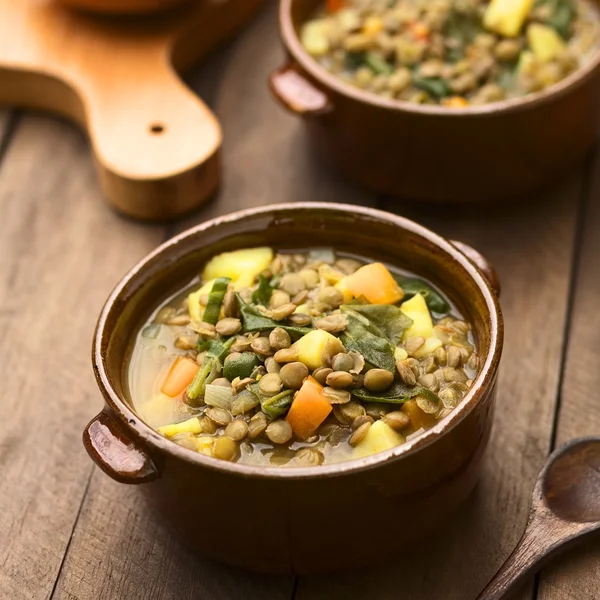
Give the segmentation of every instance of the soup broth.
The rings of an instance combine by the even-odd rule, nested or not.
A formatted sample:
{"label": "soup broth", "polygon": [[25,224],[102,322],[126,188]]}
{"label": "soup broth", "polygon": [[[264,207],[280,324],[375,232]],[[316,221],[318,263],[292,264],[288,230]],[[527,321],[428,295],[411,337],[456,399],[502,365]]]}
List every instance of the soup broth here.
{"label": "soup broth", "polygon": [[128,368],[129,389],[134,409],[148,425],[181,446],[220,459],[265,466],[314,466],[363,457],[397,446],[432,427],[456,407],[472,385],[480,364],[470,325],[432,284],[396,268],[325,248],[302,252],[276,252],[269,248],[254,248],[217,255],[205,267],[201,275],[154,312],[135,338]]}

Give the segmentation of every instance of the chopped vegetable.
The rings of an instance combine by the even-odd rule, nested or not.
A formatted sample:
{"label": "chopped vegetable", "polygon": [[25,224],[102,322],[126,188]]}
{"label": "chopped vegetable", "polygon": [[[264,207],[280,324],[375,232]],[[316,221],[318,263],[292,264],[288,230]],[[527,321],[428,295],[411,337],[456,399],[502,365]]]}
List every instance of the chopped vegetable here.
{"label": "chopped vegetable", "polygon": [[404,299],[408,300],[417,294],[421,294],[424,298],[429,309],[434,312],[440,314],[447,314],[450,310],[450,306],[441,294],[438,293],[435,289],[422,279],[405,277],[396,277],[405,294]]}
{"label": "chopped vegetable", "polygon": [[398,344],[402,338],[404,331],[408,329],[412,324],[412,320],[397,307],[389,305],[351,304],[351,305],[342,305],[341,310],[354,315],[361,315],[368,320],[368,325],[371,332],[380,337],[385,337],[394,345]]}
{"label": "chopped vegetable", "polygon": [[417,294],[409,300],[404,302],[400,307],[403,313],[409,317],[413,322],[411,326],[404,332],[404,339],[415,337],[421,337],[428,338],[433,335],[433,324],[429,310],[422,294]]}
{"label": "chopped vegetable", "polygon": [[545,22],[552,27],[566,40],[570,36],[573,22],[576,12],[574,4],[571,0],[549,0],[548,4],[551,6],[552,10],[551,16]]}
{"label": "chopped vegetable", "polygon": [[393,372],[395,371],[395,346],[386,338],[373,334],[369,329],[369,325],[365,325],[364,321],[349,314],[349,323],[341,337],[342,342],[347,351],[353,350],[361,354],[370,365]]}
{"label": "chopped vegetable", "polygon": [[325,398],[323,394],[323,387],[312,377],[308,377],[304,382],[300,390],[296,393],[286,418],[296,436],[301,439],[305,439],[313,435],[332,410],[332,406]]}
{"label": "chopped vegetable", "polygon": [[287,412],[293,401],[293,390],[287,389],[273,396],[268,396],[262,393],[258,384],[251,384],[247,389],[253,393],[259,399],[262,411],[271,419],[275,419]]}
{"label": "chopped vegetable", "polygon": [[403,292],[385,265],[381,263],[370,263],[360,268],[353,274],[344,279],[345,284],[354,297],[364,296],[371,304],[394,304],[403,298]]}
{"label": "chopped vegetable", "polygon": [[428,429],[435,425],[435,417],[432,415],[424,412],[417,404],[416,400],[412,399],[404,403],[401,409],[408,414],[410,418],[412,426],[416,430],[423,428],[424,429]]}
{"label": "chopped vegetable", "polygon": [[216,280],[212,279],[199,288],[196,292],[193,292],[188,295],[188,310],[191,321],[200,322],[203,320],[203,307],[200,299],[205,296],[208,297]]}
{"label": "chopped vegetable", "polygon": [[328,22],[324,20],[315,20],[310,22],[302,29],[301,36],[302,45],[303,45],[307,52],[314,56],[321,56],[326,54],[330,48],[328,33],[330,27]]}
{"label": "chopped vegetable", "polygon": [[364,389],[353,390],[353,395],[357,398],[364,402],[371,403],[398,404],[402,404],[418,395],[423,395],[432,401],[437,403],[439,399],[435,393],[427,389],[420,386],[409,386],[401,382],[396,382],[387,391],[374,393]]}
{"label": "chopped vegetable", "polygon": [[204,400],[206,405],[222,408],[229,410],[231,405],[233,395],[231,386],[227,386],[208,384],[205,389]]}
{"label": "chopped vegetable", "polygon": [[442,347],[442,342],[436,337],[433,336],[426,339],[424,343],[419,349],[414,352],[412,356],[417,359],[423,358],[434,353],[436,349]]}
{"label": "chopped vegetable", "polygon": [[354,297],[348,285],[348,277],[344,277],[334,285],[335,287],[342,292],[344,301],[347,303],[351,301]]}
{"label": "chopped vegetable", "polygon": [[253,352],[245,352],[234,358],[233,355],[224,363],[223,376],[232,382],[237,376],[241,379],[249,377],[256,367],[260,365],[260,360]]}
{"label": "chopped vegetable", "polygon": [[327,356],[331,356],[344,351],[344,347],[341,341],[330,333],[320,329],[311,331],[299,339],[293,346],[298,352],[298,360],[303,363],[310,369],[316,369],[324,366]]}
{"label": "chopped vegetable", "polygon": [[355,447],[353,453],[353,458],[361,458],[396,447],[404,442],[404,438],[383,421],[379,420],[372,424],[365,436]]}
{"label": "chopped vegetable", "polygon": [[214,282],[208,298],[208,302],[203,315],[203,321],[207,323],[215,324],[218,322],[224,297],[227,291],[230,280],[230,278],[224,277],[218,277]]}
{"label": "chopped vegetable", "polygon": [[564,52],[566,47],[563,40],[553,28],[537,23],[532,23],[527,29],[527,36],[529,44],[535,56],[540,60],[544,62],[551,61]]}
{"label": "chopped vegetable", "polygon": [[260,304],[264,306],[267,306],[273,292],[273,288],[270,283],[268,279],[261,274],[259,277],[259,282],[258,286],[252,295],[252,302],[256,304]]}
{"label": "chopped vegetable", "polygon": [[484,15],[484,24],[486,28],[499,34],[509,37],[516,37],[520,32],[522,27],[534,4],[534,0],[491,0],[491,1]]}
{"label": "chopped vegetable", "polygon": [[170,438],[180,434],[187,433],[198,434],[202,432],[202,427],[200,421],[197,417],[193,417],[190,419],[176,424],[172,424],[157,428],[157,431],[166,437]]}
{"label": "chopped vegetable", "polygon": [[346,0],[326,0],[326,3],[327,11],[331,13],[334,13],[338,11],[347,6],[347,4]]}
{"label": "chopped vegetable", "polygon": [[380,74],[389,74],[393,73],[394,69],[392,65],[379,56],[375,54],[371,53],[366,53],[364,56],[364,61],[367,66],[372,69],[375,73]]}
{"label": "chopped vegetable", "polygon": [[173,397],[177,396],[191,383],[199,369],[198,364],[194,361],[186,357],[178,356],[175,360],[160,390],[168,396]]}
{"label": "chopped vegetable", "polygon": [[263,247],[258,248],[246,249],[223,253],[216,256],[208,262],[203,272],[203,280],[206,281],[222,277],[228,277],[234,282],[243,277],[247,279],[250,278],[249,286],[261,272],[268,268],[273,258],[273,252],[271,248]]}
{"label": "chopped vegetable", "polygon": [[238,298],[243,326],[244,332],[258,332],[273,329],[279,327],[285,329],[288,333],[300,336],[305,335],[313,329],[306,327],[293,326],[282,322],[278,322],[263,315],[254,307],[246,303],[238,293]]}
{"label": "chopped vegetable", "polygon": [[447,96],[451,93],[451,89],[446,81],[440,77],[421,77],[414,74],[412,80],[414,86],[437,98],[441,98]]}

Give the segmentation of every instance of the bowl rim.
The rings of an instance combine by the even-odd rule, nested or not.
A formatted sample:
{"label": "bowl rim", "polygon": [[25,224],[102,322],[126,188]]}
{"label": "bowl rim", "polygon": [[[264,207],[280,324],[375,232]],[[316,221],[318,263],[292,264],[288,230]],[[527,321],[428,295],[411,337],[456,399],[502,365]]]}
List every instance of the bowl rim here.
{"label": "bowl rim", "polygon": [[[503,319],[498,299],[482,272],[469,258],[449,241],[425,227],[405,218],[382,210],[347,204],[323,202],[299,202],[274,204],[245,209],[211,219],[184,231],[163,243],[137,263],[121,280],[112,291],[102,309],[95,331],[92,349],[92,360],[97,382],[108,406],[115,412],[126,429],[133,431],[136,438],[156,450],[193,464],[214,470],[244,477],[257,477],[263,479],[317,479],[373,469],[389,461],[406,457],[430,445],[465,418],[480,400],[494,386],[503,345]],[[358,215],[367,221],[383,222],[417,235],[452,257],[475,283],[485,300],[490,328],[490,350],[471,388],[456,408],[436,425],[419,436],[391,449],[362,458],[319,466],[286,468],[228,462],[191,451],[162,436],[143,422],[139,416],[115,390],[111,384],[106,361],[111,335],[107,322],[116,305],[129,288],[136,290],[142,287],[147,278],[143,270],[161,255],[168,255],[180,244],[194,237],[201,246],[201,232],[255,216],[315,210],[322,213]]]}
{"label": "bowl rim", "polygon": [[579,67],[562,80],[546,89],[528,94],[522,97],[508,99],[481,105],[474,105],[458,108],[435,105],[422,105],[400,100],[384,98],[376,94],[364,91],[345,82],[340,78],[330,73],[305,51],[296,33],[292,16],[292,4],[300,0],[280,0],[279,13],[280,34],[284,43],[294,60],[299,65],[324,87],[332,89],[339,94],[360,102],[380,108],[401,112],[442,117],[469,116],[487,116],[499,113],[505,114],[533,108],[561,97],[583,84],[595,75],[595,71],[600,67],[600,45],[584,65]]}

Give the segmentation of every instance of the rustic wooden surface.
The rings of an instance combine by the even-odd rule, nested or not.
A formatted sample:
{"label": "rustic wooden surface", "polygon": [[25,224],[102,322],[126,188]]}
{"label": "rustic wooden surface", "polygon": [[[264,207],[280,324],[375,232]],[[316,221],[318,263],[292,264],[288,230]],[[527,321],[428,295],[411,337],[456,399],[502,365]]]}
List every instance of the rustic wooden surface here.
{"label": "rustic wooden surface", "polygon": [[[276,108],[264,84],[268,73],[283,60],[276,33],[275,7],[272,3],[239,38],[190,75],[190,82],[223,122],[225,173],[218,199],[176,226],[142,225],[119,217],[102,200],[85,139],[73,126],[39,115],[0,111],[0,388],[0,599],[83,599],[335,599],[472,600],[511,551],[524,527],[531,488],[539,467],[555,444],[600,430],[598,353],[600,278],[600,159],[593,159],[525,202],[508,202],[486,207],[432,207],[380,198],[340,179],[308,154],[300,122]],[[503,284],[502,302],[507,329],[494,432],[481,483],[457,516],[436,538],[405,549],[399,557],[372,569],[327,576],[295,578],[254,575],[201,560],[180,546],[166,529],[151,519],[134,489],[114,483],[92,466],[80,443],[81,429],[102,405],[88,360],[93,329],[101,304],[121,275],[150,249],[179,230],[209,217],[247,206],[295,200],[336,200],[377,206],[413,217],[443,234],[473,244],[496,265]],[[600,600],[600,549],[589,545],[553,564],[515,596],[523,600]],[[336,527],[355,527],[407,515],[379,515],[376,507],[357,507],[356,523],[338,523]]]}

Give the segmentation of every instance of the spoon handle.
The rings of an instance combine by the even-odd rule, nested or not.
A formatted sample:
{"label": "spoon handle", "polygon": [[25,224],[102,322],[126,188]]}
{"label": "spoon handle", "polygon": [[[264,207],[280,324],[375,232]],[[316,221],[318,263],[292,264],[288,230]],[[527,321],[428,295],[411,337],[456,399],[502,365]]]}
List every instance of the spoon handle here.
{"label": "spoon handle", "polygon": [[500,600],[520,586],[527,577],[534,574],[545,563],[560,550],[564,550],[568,546],[583,540],[587,535],[598,531],[598,523],[579,523],[565,521],[548,512],[544,514],[533,514],[520,541],[515,549],[476,600]]}
{"label": "spoon handle", "polygon": [[535,568],[542,557],[546,555],[549,550],[543,539],[536,531],[535,527],[528,526],[517,546],[487,586],[477,598],[477,600],[499,600],[518,587],[529,574],[535,571]]}

